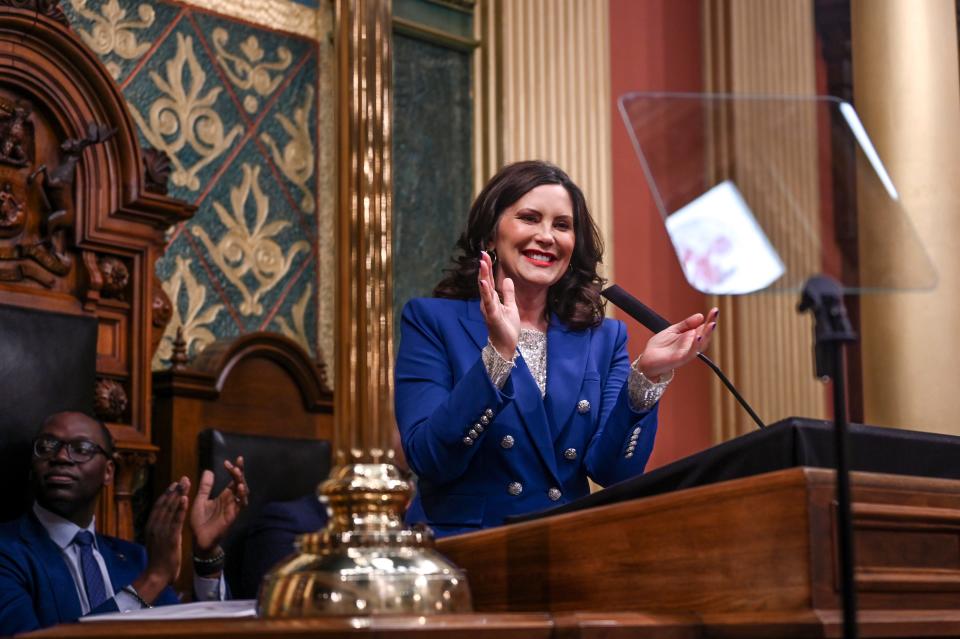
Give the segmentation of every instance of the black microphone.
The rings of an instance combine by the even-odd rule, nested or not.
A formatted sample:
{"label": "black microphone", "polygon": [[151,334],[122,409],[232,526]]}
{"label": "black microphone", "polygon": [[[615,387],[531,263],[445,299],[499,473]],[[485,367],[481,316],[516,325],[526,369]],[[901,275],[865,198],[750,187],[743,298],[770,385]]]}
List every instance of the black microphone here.
{"label": "black microphone", "polygon": [[[608,299],[613,304],[654,333],[658,333],[672,325],[670,322],[617,285],[612,285],[601,291],[601,295]],[[724,385],[733,395],[738,402],[762,430],[766,426],[757,414],[741,395],[722,371],[711,359],[701,352],[698,352],[697,357],[713,370]]]}

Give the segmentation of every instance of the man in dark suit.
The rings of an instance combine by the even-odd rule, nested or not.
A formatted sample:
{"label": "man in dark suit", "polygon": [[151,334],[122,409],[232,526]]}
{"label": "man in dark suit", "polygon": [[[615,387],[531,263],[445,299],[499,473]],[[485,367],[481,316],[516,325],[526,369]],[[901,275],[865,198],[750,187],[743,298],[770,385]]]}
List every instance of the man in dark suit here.
{"label": "man in dark suit", "polygon": [[321,530],[326,527],[328,520],[326,509],[314,493],[294,500],[267,503],[248,528],[242,544],[242,559],[239,591],[236,595],[242,598],[253,598],[257,596],[260,584],[267,572],[294,551],[295,540],[300,535]]}
{"label": "man in dark suit", "polygon": [[[94,515],[101,489],[114,480],[113,442],[105,425],[83,414],[67,412],[52,415],[44,422],[34,442],[31,469],[36,501],[30,513],[0,526],[0,635],[10,635],[77,619],[83,615],[178,603],[170,585],[180,572],[181,528],[187,517],[190,482],[185,476],[171,485],[157,501],[145,527],[145,547],[96,533]],[[214,476],[207,470],[202,477],[189,517],[194,537],[195,594],[201,599],[220,599],[226,595],[221,574],[224,556],[218,544],[247,501],[248,491],[243,474],[242,457],[233,464],[225,462],[233,481],[214,499],[209,498]]]}

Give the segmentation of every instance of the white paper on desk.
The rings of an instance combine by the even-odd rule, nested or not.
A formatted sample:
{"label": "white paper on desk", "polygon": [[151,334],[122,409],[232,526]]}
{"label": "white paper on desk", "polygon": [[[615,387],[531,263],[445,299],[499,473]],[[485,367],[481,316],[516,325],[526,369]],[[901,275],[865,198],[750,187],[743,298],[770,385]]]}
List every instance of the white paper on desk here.
{"label": "white paper on desk", "polygon": [[666,227],[688,281],[695,289],[708,294],[744,294],[762,290],[780,278],[785,271],[783,263],[751,212],[749,206],[736,186],[729,180],[719,184],[666,218]]}
{"label": "white paper on desk", "polygon": [[210,601],[196,602],[173,605],[168,605],[126,612],[114,612],[80,617],[79,621],[84,622],[111,621],[176,620],[195,619],[235,618],[256,618],[256,600],[250,600]]}

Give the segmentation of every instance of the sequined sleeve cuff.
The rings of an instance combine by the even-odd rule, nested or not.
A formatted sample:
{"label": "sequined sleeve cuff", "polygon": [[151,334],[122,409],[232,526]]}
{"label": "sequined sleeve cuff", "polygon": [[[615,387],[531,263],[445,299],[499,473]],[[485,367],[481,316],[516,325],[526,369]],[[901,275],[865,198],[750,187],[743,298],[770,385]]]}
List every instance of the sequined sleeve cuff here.
{"label": "sequined sleeve cuff", "polygon": [[505,359],[494,347],[489,340],[487,344],[482,350],[482,359],[484,366],[491,381],[498,389],[502,389],[515,365],[516,352],[511,360]]}
{"label": "sequined sleeve cuff", "polygon": [[661,376],[659,381],[655,382],[648,379],[639,368],[640,356],[631,364],[631,370],[628,381],[628,391],[631,408],[638,412],[648,410],[659,400],[674,377],[674,370],[666,376]]}

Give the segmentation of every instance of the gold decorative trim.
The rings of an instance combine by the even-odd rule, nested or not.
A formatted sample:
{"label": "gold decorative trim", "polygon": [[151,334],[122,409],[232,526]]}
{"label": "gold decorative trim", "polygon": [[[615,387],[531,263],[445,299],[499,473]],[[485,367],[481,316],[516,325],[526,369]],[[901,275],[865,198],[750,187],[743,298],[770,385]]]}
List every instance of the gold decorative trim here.
{"label": "gold decorative trim", "polygon": [[316,140],[329,142],[318,145],[316,179],[317,197],[316,216],[318,241],[316,281],[317,326],[318,360],[326,364],[327,382],[332,390],[336,388],[335,346],[336,342],[336,298],[337,276],[336,220],[338,208],[339,161],[337,144],[330,142],[337,140],[338,96],[337,76],[338,72],[337,46],[332,29],[334,23],[335,5],[331,0],[325,0],[320,4],[321,22],[331,26],[331,37],[322,37],[318,42],[318,60],[317,110],[314,121],[316,127]]}
{"label": "gold decorative trim", "polygon": [[[130,104],[130,112],[140,131],[151,145],[167,154],[173,167],[171,178],[173,184],[198,192],[201,185],[199,175],[200,171],[223,155],[244,131],[239,124],[226,131],[221,117],[216,108],[216,100],[222,90],[221,86],[209,86],[204,94],[207,76],[196,55],[192,36],[176,33],[177,51],[164,65],[166,77],[151,71],[150,78],[161,95],[144,108],[148,108],[146,118],[135,105]],[[188,165],[193,158],[179,153],[187,146],[201,158]]]}
{"label": "gold decorative trim", "polygon": [[[262,302],[263,296],[279,284],[291,269],[297,254],[310,251],[310,244],[302,239],[284,248],[275,237],[293,223],[288,220],[271,218],[269,197],[260,187],[260,166],[243,163],[241,167],[242,178],[240,184],[230,189],[230,211],[219,201],[213,201],[213,207],[225,231],[215,245],[204,228],[198,225],[191,228],[191,233],[202,242],[209,256],[224,277],[240,292],[242,299],[238,309],[242,316],[259,316],[265,312]],[[251,194],[253,200],[255,215],[254,224],[250,225],[247,212]],[[250,283],[250,275],[256,283]]]}
{"label": "gold decorative trim", "polygon": [[503,164],[504,144],[501,133],[504,120],[503,96],[503,38],[497,0],[479,0],[474,20],[474,35],[480,44],[473,61],[473,85],[474,95],[473,124],[474,128],[473,145],[474,172],[473,193],[478,194],[486,183]]}
{"label": "gold decorative trim", "polygon": [[250,22],[272,29],[317,39],[325,36],[321,18],[324,13],[289,0],[184,0],[186,4]]}
{"label": "gold decorative trim", "polygon": [[[152,363],[153,370],[161,370],[166,368],[165,363],[172,360],[175,342],[178,337],[184,340],[186,350],[195,355],[217,339],[209,327],[224,308],[223,304],[214,303],[207,305],[207,288],[198,282],[192,271],[192,259],[186,259],[178,254],[175,258],[175,269],[170,278],[162,283],[162,290],[169,298],[171,309],[171,317],[166,326]],[[181,314],[181,299],[187,302],[186,314]]]}
{"label": "gold decorative trim", "polygon": [[286,46],[280,46],[273,52],[275,59],[271,61],[266,58],[267,54],[261,46],[257,37],[253,35],[248,36],[238,47],[240,53],[235,53],[228,50],[230,35],[226,29],[218,27],[213,29],[211,40],[216,53],[216,57],[228,78],[239,91],[253,91],[243,98],[243,106],[247,113],[254,114],[260,109],[260,103],[254,93],[264,98],[275,91],[283,81],[283,72],[293,63],[293,54]]}
{"label": "gold decorative trim", "polygon": [[285,113],[276,113],[274,117],[289,137],[282,150],[272,136],[267,132],[261,133],[260,139],[269,149],[276,165],[285,177],[299,188],[302,194],[299,207],[306,213],[313,214],[316,209],[316,202],[308,183],[314,172],[315,151],[309,128],[314,100],[314,88],[308,85],[305,89],[301,105],[293,107],[293,121]]}
{"label": "gold decorative trim", "polygon": [[460,37],[414,21],[398,17],[393,17],[393,27],[395,32],[401,34],[409,36],[453,49],[471,52],[481,44],[478,40]]}

